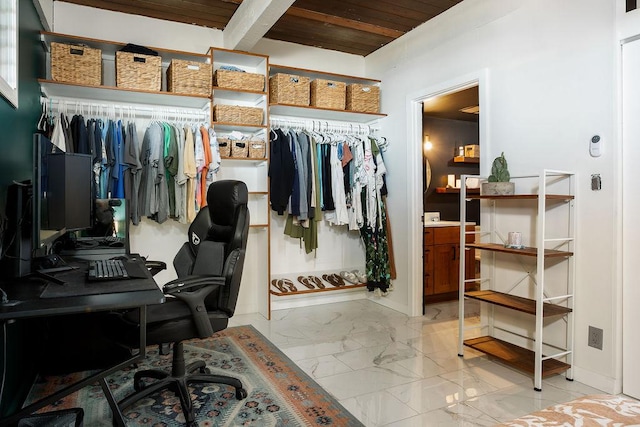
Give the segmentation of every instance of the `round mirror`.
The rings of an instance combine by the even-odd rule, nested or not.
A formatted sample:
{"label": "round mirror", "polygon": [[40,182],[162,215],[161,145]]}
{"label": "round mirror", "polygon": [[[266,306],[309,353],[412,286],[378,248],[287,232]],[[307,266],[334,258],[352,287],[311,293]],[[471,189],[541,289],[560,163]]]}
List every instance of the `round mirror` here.
{"label": "round mirror", "polygon": [[423,170],[424,178],[424,191],[426,192],[428,189],[430,185],[431,181],[431,169],[430,164],[427,158],[425,156],[424,161],[424,172]]}

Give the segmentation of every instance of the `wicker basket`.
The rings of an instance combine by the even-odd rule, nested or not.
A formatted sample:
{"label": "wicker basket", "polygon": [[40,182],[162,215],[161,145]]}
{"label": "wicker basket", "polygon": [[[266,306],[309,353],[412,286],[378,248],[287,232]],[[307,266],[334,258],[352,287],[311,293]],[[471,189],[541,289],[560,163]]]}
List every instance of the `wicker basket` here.
{"label": "wicker basket", "polygon": [[167,91],[170,92],[185,94],[211,96],[212,72],[212,66],[209,64],[192,61],[173,59],[170,64],[167,70]]}
{"label": "wicker basket", "polygon": [[214,72],[214,86],[221,88],[239,90],[257,91],[262,92],[265,90],[265,76],[261,74],[250,73],[238,71],[234,71],[219,69]]}
{"label": "wicker basket", "polygon": [[95,49],[84,46],[79,46],[53,42],[51,44],[51,77],[55,81],[74,83],[88,85],[100,86],[102,82],[102,57],[100,49]]}
{"label": "wicker basket", "polygon": [[310,102],[310,80],[308,77],[279,73],[272,76],[269,80],[269,91],[270,103],[308,106]]}
{"label": "wicker basket", "polygon": [[249,151],[249,140],[231,140],[231,157],[236,158],[247,158]]}
{"label": "wicker basket", "polygon": [[343,82],[333,81],[321,79],[316,79],[311,82],[310,100],[311,106],[315,107],[344,110],[346,105],[346,84]]}
{"label": "wicker basket", "polygon": [[261,139],[253,139],[248,142],[248,157],[254,159],[262,159],[266,158],[266,142]]}
{"label": "wicker basket", "polygon": [[347,86],[346,93],[346,110],[361,112],[375,113],[379,113],[380,105],[380,89],[378,86],[359,84],[351,84]]}
{"label": "wicker basket", "polygon": [[160,91],[161,87],[162,73],[161,58],[157,56],[138,54],[127,52],[118,51],[116,54],[116,86],[121,88],[128,89],[152,91]]}
{"label": "wicker basket", "polygon": [[255,125],[259,126],[263,124],[263,108],[247,107],[222,104],[216,104],[213,110],[214,121],[218,122],[231,123],[250,125]]}
{"label": "wicker basket", "polygon": [[217,137],[217,141],[220,155],[222,157],[230,157],[231,155],[231,141],[229,138],[221,137]]}

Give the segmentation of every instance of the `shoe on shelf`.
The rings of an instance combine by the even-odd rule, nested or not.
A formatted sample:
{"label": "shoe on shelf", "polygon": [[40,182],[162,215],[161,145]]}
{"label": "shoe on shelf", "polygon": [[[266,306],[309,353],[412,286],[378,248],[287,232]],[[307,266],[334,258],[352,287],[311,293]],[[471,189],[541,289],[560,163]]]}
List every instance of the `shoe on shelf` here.
{"label": "shoe on shelf", "polygon": [[356,277],[360,284],[361,283],[366,284],[368,281],[367,276],[365,272],[361,272],[358,270],[353,270],[352,272]]}
{"label": "shoe on shelf", "polygon": [[304,276],[298,276],[297,280],[303,285],[309,289],[315,289],[314,285],[311,282],[311,281],[310,277]]}
{"label": "shoe on shelf", "polygon": [[348,282],[352,284],[359,284],[360,282],[357,276],[352,272],[345,271],[341,271],[340,273],[340,277]]}
{"label": "shoe on shelf", "polygon": [[315,284],[318,289],[324,289],[326,288],[324,284],[320,278],[316,276],[309,276],[309,280]]}
{"label": "shoe on shelf", "polygon": [[283,293],[287,293],[288,291],[284,286],[284,285],[281,279],[274,279],[271,281],[271,285],[275,287],[279,292]]}

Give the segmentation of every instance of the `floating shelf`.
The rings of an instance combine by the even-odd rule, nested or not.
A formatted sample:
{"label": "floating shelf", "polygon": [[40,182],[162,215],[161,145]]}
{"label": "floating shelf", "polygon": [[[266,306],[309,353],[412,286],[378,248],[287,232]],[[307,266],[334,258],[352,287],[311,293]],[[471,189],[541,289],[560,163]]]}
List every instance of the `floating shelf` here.
{"label": "floating shelf", "polygon": [[[498,252],[536,257],[538,248],[533,247],[527,247],[520,249],[508,248],[501,244],[485,243],[467,243],[465,247]],[[569,257],[573,255],[573,252],[567,251],[561,251],[548,249],[544,249],[544,258],[557,257]]]}
{"label": "floating shelf", "polygon": [[[535,354],[533,351],[520,347],[490,336],[484,336],[476,338],[465,340],[464,345],[494,357],[507,364],[530,374],[534,374],[535,360]],[[547,359],[542,362],[542,378],[561,373],[571,368],[569,364],[563,362],[555,359]]]}
{"label": "floating shelf", "polygon": [[452,163],[459,164],[479,164],[480,158],[476,157],[455,156],[452,160]]}
{"label": "floating shelf", "polygon": [[[485,290],[483,291],[474,291],[465,293],[465,297],[493,304],[529,314],[536,315],[536,301],[534,300],[494,291]],[[543,308],[543,317],[547,317],[568,314],[573,309],[553,304],[544,303]]]}

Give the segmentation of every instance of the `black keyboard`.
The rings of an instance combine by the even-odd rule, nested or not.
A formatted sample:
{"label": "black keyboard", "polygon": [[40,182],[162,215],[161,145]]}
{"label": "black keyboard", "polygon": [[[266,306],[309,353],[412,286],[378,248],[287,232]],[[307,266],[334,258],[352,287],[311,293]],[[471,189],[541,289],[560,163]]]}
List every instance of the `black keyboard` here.
{"label": "black keyboard", "polygon": [[115,259],[113,260],[93,260],[89,261],[89,268],[87,274],[87,280],[91,281],[112,280],[129,279],[129,275],[121,259]]}

